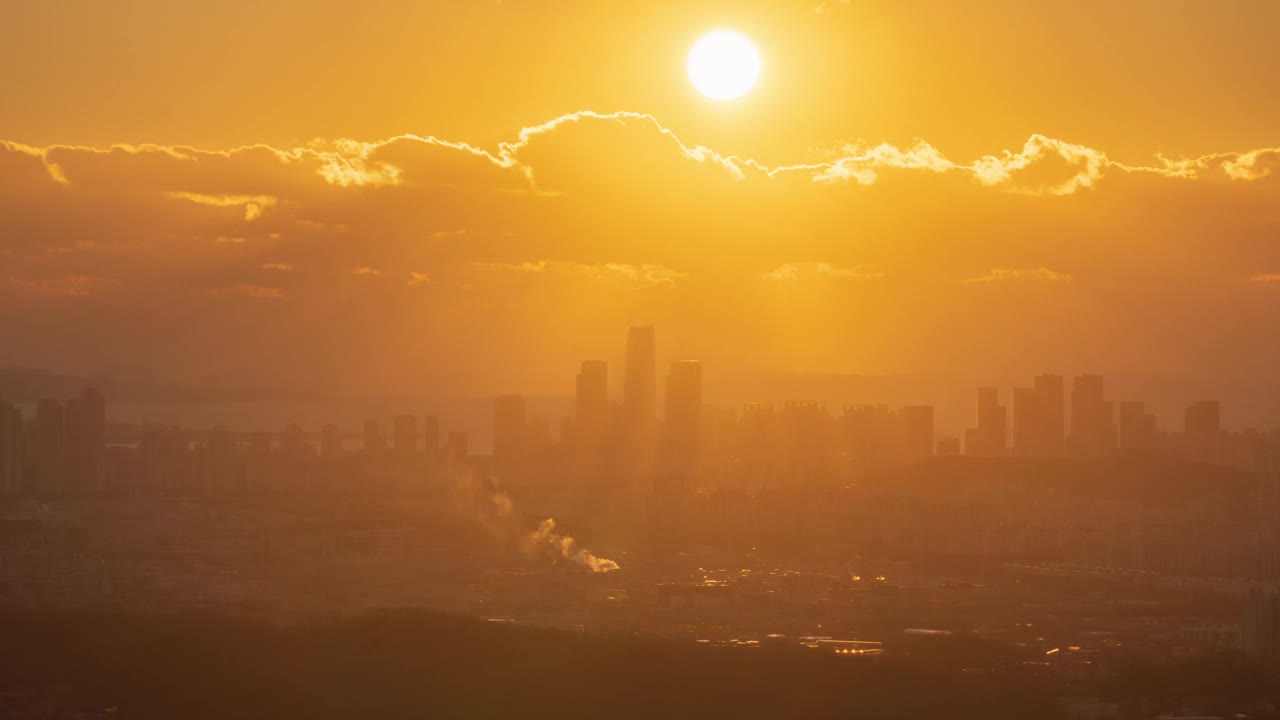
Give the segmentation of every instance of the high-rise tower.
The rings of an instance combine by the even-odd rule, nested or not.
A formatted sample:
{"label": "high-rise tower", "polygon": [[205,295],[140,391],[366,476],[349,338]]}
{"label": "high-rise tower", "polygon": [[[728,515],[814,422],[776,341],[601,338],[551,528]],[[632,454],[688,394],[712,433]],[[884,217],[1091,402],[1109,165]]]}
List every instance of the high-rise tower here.
{"label": "high-rise tower", "polygon": [[628,338],[623,397],[623,421],[624,443],[630,450],[644,450],[652,446],[656,417],[656,345],[653,325],[631,327]]}

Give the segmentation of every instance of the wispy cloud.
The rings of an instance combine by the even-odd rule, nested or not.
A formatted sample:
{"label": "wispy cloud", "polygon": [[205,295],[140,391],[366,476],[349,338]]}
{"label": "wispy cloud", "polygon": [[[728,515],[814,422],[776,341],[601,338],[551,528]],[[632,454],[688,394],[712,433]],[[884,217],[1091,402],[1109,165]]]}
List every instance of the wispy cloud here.
{"label": "wispy cloud", "polygon": [[237,284],[224,287],[212,288],[206,288],[201,291],[204,295],[227,297],[237,297],[258,300],[274,300],[283,298],[287,295],[281,288],[251,284]]}
{"label": "wispy cloud", "polygon": [[168,197],[189,201],[197,204],[218,207],[243,207],[245,221],[252,221],[262,216],[265,209],[276,205],[278,201],[277,197],[266,195],[242,195],[228,194],[214,195],[181,191],[174,191],[166,193]]}
{"label": "wispy cloud", "polygon": [[861,267],[843,267],[824,262],[793,262],[781,265],[773,270],[762,275],[763,279],[773,281],[794,281],[806,276],[823,276],[835,278],[854,279],[878,279],[885,275],[881,272],[870,271]]}
{"label": "wispy cloud", "polygon": [[86,297],[108,287],[119,285],[119,281],[109,277],[77,274],[69,274],[55,277],[39,279],[27,279],[12,277],[0,284],[0,287],[7,288],[21,295],[32,297]]}
{"label": "wispy cloud", "polygon": [[[432,136],[405,134],[371,142],[343,139],[316,141],[304,147],[281,149],[257,144],[228,150],[200,150],[186,147],[155,145],[115,145],[105,148],[56,145],[41,148],[0,140],[2,149],[40,159],[49,177],[61,185],[76,182],[75,176],[68,178],[65,166],[79,154],[139,156],[160,155],[176,163],[223,161],[249,157],[273,159],[283,165],[300,165],[336,187],[383,187],[415,184],[414,168],[394,159],[413,149],[431,148],[437,159],[456,152],[448,167],[460,168],[472,162],[496,172],[510,171],[512,180],[536,194],[555,195],[559,189],[538,186],[537,169],[525,156],[530,145],[539,137],[583,124],[616,124],[654,134],[665,141],[678,158],[722,169],[729,178],[738,180],[803,176],[817,183],[851,182],[862,186],[877,183],[886,169],[932,173],[960,173],[972,177],[979,185],[1022,194],[1069,195],[1095,186],[1109,172],[1150,174],[1168,178],[1195,179],[1215,170],[1228,178],[1246,181],[1268,177],[1280,163],[1280,148],[1263,148],[1209,154],[1194,158],[1172,159],[1157,154],[1151,164],[1127,164],[1112,160],[1102,150],[1033,133],[1018,149],[1004,149],[967,162],[948,158],[943,151],[922,139],[907,147],[860,141],[842,144],[831,158],[770,166],[754,159],[722,154],[707,146],[688,143],[650,114],[630,111],[603,112],[584,110],[564,114],[542,123],[521,128],[512,141],[498,143],[494,150]],[[167,196],[209,206],[243,208],[245,220],[255,220],[279,201],[269,194],[213,194],[172,189]]]}
{"label": "wispy cloud", "polygon": [[989,283],[1019,280],[1030,280],[1057,283],[1069,283],[1073,280],[1072,275],[1054,271],[1044,267],[1035,268],[992,268],[985,275],[963,279],[964,283]]}
{"label": "wispy cloud", "polygon": [[812,8],[813,12],[817,14],[822,14],[837,7],[849,5],[850,0],[823,0]]}
{"label": "wispy cloud", "polygon": [[469,263],[474,267],[522,273],[541,273],[558,272],[569,273],[599,279],[621,279],[633,282],[636,287],[649,287],[673,284],[688,277],[687,273],[660,264],[650,263],[601,263],[595,264],[567,261],[540,260],[532,262],[506,263],[482,262]]}

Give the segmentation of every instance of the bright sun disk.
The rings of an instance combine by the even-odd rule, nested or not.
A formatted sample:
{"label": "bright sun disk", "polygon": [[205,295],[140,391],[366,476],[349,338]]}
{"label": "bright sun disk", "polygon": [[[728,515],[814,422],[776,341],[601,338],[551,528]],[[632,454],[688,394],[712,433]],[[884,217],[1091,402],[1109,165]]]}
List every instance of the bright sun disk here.
{"label": "bright sun disk", "polygon": [[687,68],[691,81],[702,94],[710,98],[722,100],[740,97],[752,89],[759,77],[761,65],[760,57],[755,47],[746,36],[732,30],[717,30],[705,34],[695,44],[688,55]]}

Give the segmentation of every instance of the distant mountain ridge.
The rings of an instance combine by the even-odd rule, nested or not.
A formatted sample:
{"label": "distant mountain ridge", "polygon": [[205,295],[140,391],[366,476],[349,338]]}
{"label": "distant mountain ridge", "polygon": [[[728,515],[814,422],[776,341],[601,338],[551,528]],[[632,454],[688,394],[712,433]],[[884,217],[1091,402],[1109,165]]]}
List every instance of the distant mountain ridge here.
{"label": "distant mountain ridge", "polygon": [[62,399],[73,396],[86,387],[95,387],[102,391],[110,403],[156,403],[189,404],[235,402],[310,402],[323,398],[320,393],[281,388],[235,387],[199,387],[159,381],[137,380],[119,380],[108,377],[95,377],[55,373],[49,370],[30,368],[0,368],[0,398],[13,403],[32,403],[46,397]]}

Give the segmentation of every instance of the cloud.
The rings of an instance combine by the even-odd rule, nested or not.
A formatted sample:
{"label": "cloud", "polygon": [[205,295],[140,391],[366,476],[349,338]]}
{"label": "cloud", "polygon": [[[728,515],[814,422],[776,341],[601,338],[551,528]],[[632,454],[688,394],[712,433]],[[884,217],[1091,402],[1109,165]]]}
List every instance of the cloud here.
{"label": "cloud", "polygon": [[1069,283],[1073,280],[1072,275],[1054,271],[1044,267],[1035,268],[993,268],[985,275],[963,279],[964,283],[988,283],[1021,280],[1030,280],[1057,283]]}
{"label": "cloud", "polygon": [[250,284],[238,284],[224,287],[202,289],[202,293],[212,296],[245,298],[255,300],[274,300],[284,298],[286,294],[281,288]]}
{"label": "cloud", "polygon": [[197,204],[218,207],[244,207],[244,220],[253,221],[261,217],[265,209],[276,205],[278,199],[272,196],[264,195],[212,195],[181,191],[172,191],[165,194],[172,198],[186,200]]}
{"label": "cloud", "polygon": [[119,280],[107,277],[88,275],[71,274],[36,280],[11,277],[5,282],[0,284],[0,288],[8,289],[22,296],[34,298],[61,297],[86,297],[108,287],[119,285]]}
{"label": "cloud", "polygon": [[811,8],[815,14],[822,14],[830,10],[840,6],[847,6],[851,0],[824,0]]}
{"label": "cloud", "polygon": [[[902,144],[855,141],[765,162],[711,149],[644,114],[585,112],[556,117],[484,147],[417,134],[372,141],[326,140],[292,149],[253,145],[219,151],[160,145],[0,147],[0,345],[35,362],[96,352],[112,336],[121,352],[193,373],[245,361],[234,349],[254,341],[268,358],[318,378],[376,377],[391,386],[391,374],[348,372],[351,367],[404,365],[404,378],[416,378],[429,362],[482,387],[505,372],[496,358],[536,342],[556,345],[544,362],[565,364],[555,353],[609,352],[585,343],[631,321],[653,322],[681,337],[706,340],[690,352],[723,362],[731,342],[763,333],[777,339],[742,360],[760,365],[893,367],[965,350],[945,324],[961,300],[976,305],[971,324],[980,331],[1009,327],[1026,302],[1040,303],[1045,327],[1068,327],[1097,340],[1108,328],[1077,328],[1070,312],[1087,299],[1069,291],[1067,269],[1102,293],[1133,292],[1110,303],[1117,313],[1175,313],[1190,301],[1174,289],[1191,281],[1206,294],[1276,287],[1272,278],[1247,279],[1272,268],[1279,151],[1264,148],[1126,164],[1097,149],[1040,134],[954,158],[925,138]],[[848,289],[867,306],[851,331],[846,309],[794,324],[795,304],[824,299],[803,291],[812,287]],[[496,353],[468,363],[440,357],[429,337],[473,338],[484,327]],[[1195,297],[1205,307],[1258,318],[1274,313],[1275,295],[1260,291],[1241,298]],[[255,312],[198,314],[214,302],[237,303]],[[203,320],[193,333],[168,333],[197,315]],[[555,369],[541,364],[533,372],[559,378]],[[325,323],[298,323],[298,316],[326,318]]]}
{"label": "cloud", "polygon": [[771,271],[762,275],[763,279],[773,281],[794,281],[806,276],[821,276],[850,279],[876,279],[881,278],[885,275],[880,272],[872,272],[859,267],[842,267],[823,262],[810,262],[806,263],[792,262],[783,264]]}
{"label": "cloud", "polygon": [[1235,180],[1256,180],[1270,175],[1275,168],[1280,165],[1280,148],[1266,148],[1239,154],[1232,158],[1224,159],[1221,164],[1223,171],[1231,178]]}
{"label": "cloud", "polygon": [[318,155],[323,160],[318,172],[329,183],[343,187],[378,187],[399,185],[402,181],[403,170],[387,162],[371,161],[369,156],[381,146],[377,143],[362,143],[351,140],[340,140],[333,143],[330,150],[318,149]]}
{"label": "cloud", "polygon": [[0,140],[0,145],[5,151],[38,159],[49,179],[60,185],[67,186],[69,182],[60,165],[49,160],[47,149],[35,147],[19,143]]}
{"label": "cloud", "polygon": [[1250,282],[1267,284],[1272,283],[1280,283],[1280,273],[1265,273],[1255,275],[1249,278]]}
{"label": "cloud", "polygon": [[557,261],[541,260],[534,262],[503,263],[499,262],[480,262],[472,263],[473,267],[519,273],[562,273],[603,280],[618,279],[628,281],[638,288],[673,285],[678,281],[688,278],[688,274],[660,264],[650,263],[629,264],[612,262],[595,264],[569,261]]}
{"label": "cloud", "polygon": [[[1035,194],[1069,195],[1082,188],[1090,188],[1102,175],[1103,168],[1108,164],[1105,154],[1090,148],[1038,135],[1032,135],[1017,154],[1005,150],[1000,156],[987,155],[972,164],[971,169],[980,183],[990,186],[1006,185],[1015,190]],[[1057,173],[1046,175],[1035,171],[1049,164],[1052,159],[1066,166],[1065,179],[1060,167]]]}
{"label": "cloud", "polygon": [[840,180],[852,180],[860,184],[867,185],[874,183],[878,176],[876,170],[891,168],[910,170],[925,170],[936,173],[942,173],[956,168],[955,164],[945,158],[937,149],[925,142],[920,141],[910,149],[903,150],[886,143],[868,147],[861,143],[844,146],[842,156],[833,162],[810,167],[818,172],[811,178],[816,182],[830,182]]}

